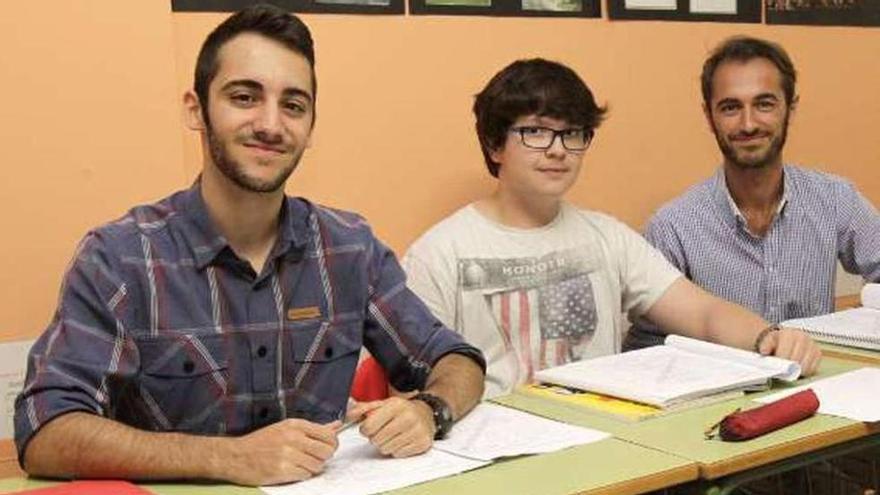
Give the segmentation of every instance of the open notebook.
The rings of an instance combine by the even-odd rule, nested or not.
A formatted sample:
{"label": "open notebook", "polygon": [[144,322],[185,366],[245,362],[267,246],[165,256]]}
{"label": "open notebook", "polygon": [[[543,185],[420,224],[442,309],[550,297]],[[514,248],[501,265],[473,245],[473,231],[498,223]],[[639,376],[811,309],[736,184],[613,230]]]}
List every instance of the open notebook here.
{"label": "open notebook", "polygon": [[835,344],[868,349],[880,350],[880,283],[871,283],[864,286],[861,292],[861,299],[862,307],[851,309],[814,317],[788,320],[781,323],[783,326],[803,329],[817,340]]}
{"label": "open notebook", "polygon": [[535,380],[612,396],[664,408],[676,407],[682,403],[733,390],[762,389],[767,387],[772,378],[793,381],[800,377],[800,366],[795,362],[678,336],[668,336],[664,345],[603,357],[571,363],[558,367],[545,369],[535,374]]}

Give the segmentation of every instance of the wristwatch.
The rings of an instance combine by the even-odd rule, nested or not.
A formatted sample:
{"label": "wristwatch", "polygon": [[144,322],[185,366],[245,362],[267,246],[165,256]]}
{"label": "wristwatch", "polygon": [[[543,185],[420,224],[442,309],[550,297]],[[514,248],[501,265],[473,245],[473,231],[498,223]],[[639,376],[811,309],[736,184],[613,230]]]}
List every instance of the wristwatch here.
{"label": "wristwatch", "polygon": [[432,410],[435,429],[434,440],[440,440],[444,438],[452,427],[453,421],[451,412],[446,402],[439,397],[429,393],[421,392],[411,398],[411,400],[419,400],[427,404]]}
{"label": "wristwatch", "polygon": [[762,343],[765,339],[770,333],[780,331],[781,327],[779,323],[775,323],[760,331],[754,342],[753,347],[753,351],[756,353],[760,353],[760,348]]}

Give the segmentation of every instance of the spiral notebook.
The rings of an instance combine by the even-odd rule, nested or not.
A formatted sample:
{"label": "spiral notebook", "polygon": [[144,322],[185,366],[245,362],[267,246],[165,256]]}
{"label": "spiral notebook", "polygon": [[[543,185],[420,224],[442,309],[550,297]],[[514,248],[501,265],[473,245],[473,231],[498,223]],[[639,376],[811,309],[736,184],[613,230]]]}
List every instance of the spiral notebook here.
{"label": "spiral notebook", "polygon": [[862,307],[851,309],[814,317],[788,320],[781,323],[783,326],[801,328],[819,341],[835,344],[866,349],[880,350],[880,283],[871,283],[864,286],[860,295]]}

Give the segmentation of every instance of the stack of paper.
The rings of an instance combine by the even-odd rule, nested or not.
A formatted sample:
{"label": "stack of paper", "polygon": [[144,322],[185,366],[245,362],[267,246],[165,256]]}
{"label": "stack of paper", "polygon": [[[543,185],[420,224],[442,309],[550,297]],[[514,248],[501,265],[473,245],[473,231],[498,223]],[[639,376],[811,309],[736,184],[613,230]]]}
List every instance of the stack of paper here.
{"label": "stack of paper", "polygon": [[872,283],[864,286],[861,292],[861,302],[863,307],[851,309],[815,317],[789,320],[782,322],[783,326],[798,328],[802,329],[820,341],[854,347],[880,350],[880,284]]}
{"label": "stack of paper", "polygon": [[263,491],[271,495],[368,495],[395,489],[459,473],[486,465],[496,458],[555,451],[574,446],[598,441],[610,437],[607,433],[565,424],[494,404],[480,404],[468,415],[454,426],[446,440],[435,442],[434,447],[422,455],[400,459],[382,456],[373,445],[354,428],[343,431],[339,436],[339,447],[333,458],[326,464],[324,472],[315,478],[287,485],[261,487]]}
{"label": "stack of paper", "polygon": [[767,388],[770,379],[776,378],[794,382],[800,375],[800,366],[795,362],[678,336],[668,336],[665,345],[647,348],[625,353],[572,363],[539,371],[534,377],[538,381],[594,392],[665,408],[676,406],[684,402],[734,390]]}

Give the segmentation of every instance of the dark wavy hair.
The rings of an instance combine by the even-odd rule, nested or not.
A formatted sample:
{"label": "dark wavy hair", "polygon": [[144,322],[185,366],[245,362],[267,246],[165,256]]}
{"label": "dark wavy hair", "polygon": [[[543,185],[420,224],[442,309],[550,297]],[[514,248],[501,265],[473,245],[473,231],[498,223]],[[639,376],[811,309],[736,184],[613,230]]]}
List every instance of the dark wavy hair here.
{"label": "dark wavy hair", "polygon": [[581,126],[593,132],[601,123],[607,112],[606,108],[598,106],[591,91],[581,78],[570,68],[560,63],[539,58],[515,61],[496,74],[476,97],[473,108],[476,119],[476,129],[489,173],[494,177],[498,176],[499,164],[492,160],[490,154],[504,145],[509,129],[518,118],[530,115],[544,116],[562,120],[571,125]]}

